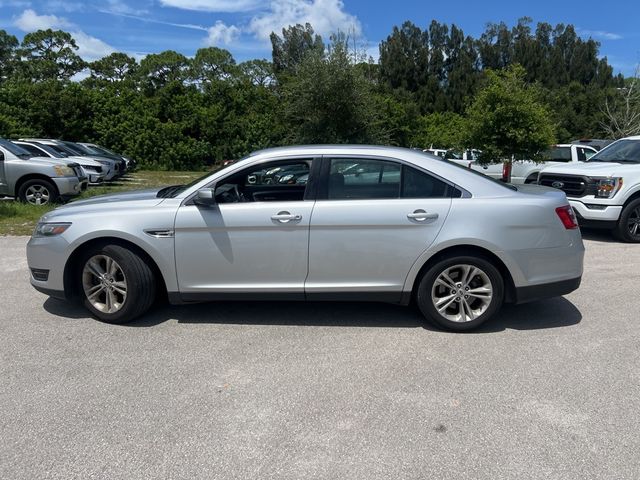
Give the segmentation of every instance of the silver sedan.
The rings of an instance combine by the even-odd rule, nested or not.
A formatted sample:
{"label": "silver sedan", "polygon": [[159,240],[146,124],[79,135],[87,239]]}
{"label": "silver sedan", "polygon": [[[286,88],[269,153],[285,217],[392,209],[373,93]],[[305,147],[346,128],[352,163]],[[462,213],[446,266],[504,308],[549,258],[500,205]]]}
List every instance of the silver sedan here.
{"label": "silver sedan", "polygon": [[129,321],[148,311],[160,291],[174,304],[222,300],[318,300],[383,301],[407,305],[414,301],[427,319],[448,330],[470,330],[492,318],[504,302],[519,303],[569,293],[580,286],[584,249],[576,220],[563,192],[536,186],[513,187],[418,151],[398,148],[358,146],[313,146],[272,149],[258,152],[187,185],[97,197],[64,206],[42,217],[27,248],[32,286],[57,298],[81,301],[97,319],[118,324]]}

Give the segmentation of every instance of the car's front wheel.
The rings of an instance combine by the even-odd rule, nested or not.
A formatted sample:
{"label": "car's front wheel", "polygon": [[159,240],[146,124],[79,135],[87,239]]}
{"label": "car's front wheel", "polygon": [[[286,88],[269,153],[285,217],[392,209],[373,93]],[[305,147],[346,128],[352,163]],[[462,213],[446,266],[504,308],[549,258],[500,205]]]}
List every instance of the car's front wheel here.
{"label": "car's front wheel", "polygon": [[35,205],[48,205],[54,203],[58,197],[58,192],[54,184],[49,181],[42,179],[34,179],[27,181],[20,186],[18,193],[18,198],[23,202]]}
{"label": "car's front wheel", "polygon": [[119,324],[129,322],[147,311],[155,299],[156,283],[152,270],[142,257],[128,249],[118,245],[105,245],[100,247],[90,249],[84,254],[80,263],[79,277],[84,305],[97,318],[105,322]]}
{"label": "car's front wheel", "polygon": [[640,199],[636,199],[625,206],[621,213],[616,229],[614,231],[615,236],[620,240],[631,243],[640,243]]}
{"label": "car's front wheel", "polygon": [[498,269],[491,263],[483,258],[472,256],[454,256],[440,261],[429,268],[424,274],[419,284],[416,296],[417,304],[424,316],[429,320],[439,326],[449,330],[460,331],[470,330],[476,328],[488,320],[498,311],[502,304],[504,295],[504,281]]}

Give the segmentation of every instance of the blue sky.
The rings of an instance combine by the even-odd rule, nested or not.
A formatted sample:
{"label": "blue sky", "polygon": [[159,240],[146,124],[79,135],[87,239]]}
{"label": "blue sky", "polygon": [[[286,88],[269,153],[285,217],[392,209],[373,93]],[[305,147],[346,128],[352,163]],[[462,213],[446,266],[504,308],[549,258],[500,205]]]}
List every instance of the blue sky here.
{"label": "blue sky", "polygon": [[464,1],[396,0],[385,2],[370,0],[69,0],[0,0],[0,27],[21,38],[27,32],[42,28],[59,28],[72,32],[80,47],[79,53],[87,60],[93,60],[114,51],[125,51],[139,58],[146,54],[173,49],[192,56],[199,47],[214,45],[230,50],[237,60],[270,57],[269,33],[289,24],[310,22],[324,37],[337,30],[353,32],[358,36],[359,44],[376,57],[378,43],[389,34],[393,26],[409,20],[424,28],[433,18],[444,23],[454,23],[473,36],[478,36],[489,22],[505,22],[512,26],[522,15],[532,17],[534,22],[573,23],[583,37],[592,37],[601,43],[601,54],[607,57],[616,70],[630,75],[640,60],[640,0],[619,0],[615,2],[560,0],[539,0],[535,2],[495,1]]}

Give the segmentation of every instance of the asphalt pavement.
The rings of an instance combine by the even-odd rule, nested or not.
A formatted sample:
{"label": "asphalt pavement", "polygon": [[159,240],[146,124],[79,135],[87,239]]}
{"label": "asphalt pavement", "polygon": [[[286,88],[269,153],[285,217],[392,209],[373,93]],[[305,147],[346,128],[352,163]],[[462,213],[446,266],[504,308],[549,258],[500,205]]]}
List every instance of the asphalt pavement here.
{"label": "asphalt pavement", "polygon": [[640,467],[640,245],[618,244],[605,235],[588,233],[585,272],[581,289],[565,297],[504,308],[497,319],[480,331],[468,334],[446,333],[425,325],[415,310],[391,305],[355,303],[222,303],[180,307],[161,306],[130,326],[112,326],[92,320],[82,308],[48,298],[29,287],[25,253],[26,237],[0,237],[0,478],[5,479],[424,479],[639,479]]}

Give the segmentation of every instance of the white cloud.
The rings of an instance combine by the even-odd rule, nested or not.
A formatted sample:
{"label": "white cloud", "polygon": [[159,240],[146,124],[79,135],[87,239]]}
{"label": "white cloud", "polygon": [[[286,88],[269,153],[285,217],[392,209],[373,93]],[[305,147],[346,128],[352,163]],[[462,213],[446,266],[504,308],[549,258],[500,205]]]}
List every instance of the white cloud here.
{"label": "white cloud", "polygon": [[280,34],[282,28],[290,25],[310,23],[316,32],[326,39],[333,33],[339,31],[357,36],[361,35],[362,28],[358,18],[350,14],[344,10],[344,4],[342,0],[271,0],[269,11],[253,16],[248,25],[247,30],[260,40],[267,41],[272,31]]}
{"label": "white cloud", "polygon": [[219,45],[221,44],[226,45],[230,44],[238,38],[241,32],[240,28],[234,25],[229,26],[218,20],[212,27],[208,28],[208,35],[206,39],[206,44],[210,46]]}
{"label": "white cloud", "polygon": [[106,6],[102,11],[115,14],[134,15],[143,15],[149,12],[145,9],[137,9],[132,7],[126,3],[122,0],[108,0]]}
{"label": "white cloud", "polygon": [[80,2],[75,1],[63,0],[48,0],[44,3],[46,11],[59,11],[74,12],[84,10],[86,5]]}
{"label": "white cloud", "polygon": [[37,30],[54,29],[67,29],[75,40],[78,47],[77,54],[87,61],[95,60],[107,55],[115,51],[115,49],[103,41],[86,33],[79,29],[65,18],[52,15],[38,15],[33,9],[27,9],[19,16],[14,21],[14,25],[25,32],[32,32]]}
{"label": "white cloud", "polygon": [[599,30],[593,30],[577,29],[579,34],[590,37],[597,38],[605,40],[619,40],[624,39],[622,35],[616,33]]}
{"label": "white cloud", "polygon": [[164,6],[188,10],[216,12],[243,12],[252,11],[257,9],[264,5],[264,1],[256,0],[160,0],[160,3]]}
{"label": "white cloud", "polygon": [[97,38],[78,30],[70,32],[74,39],[75,39],[78,46],[77,54],[85,60],[88,61],[93,61],[108,55],[116,51],[112,46]]}
{"label": "white cloud", "polygon": [[19,16],[14,21],[14,25],[23,31],[28,32],[37,30],[58,29],[68,27],[71,25],[65,18],[54,16],[56,15],[38,15],[33,9],[27,9]]}

